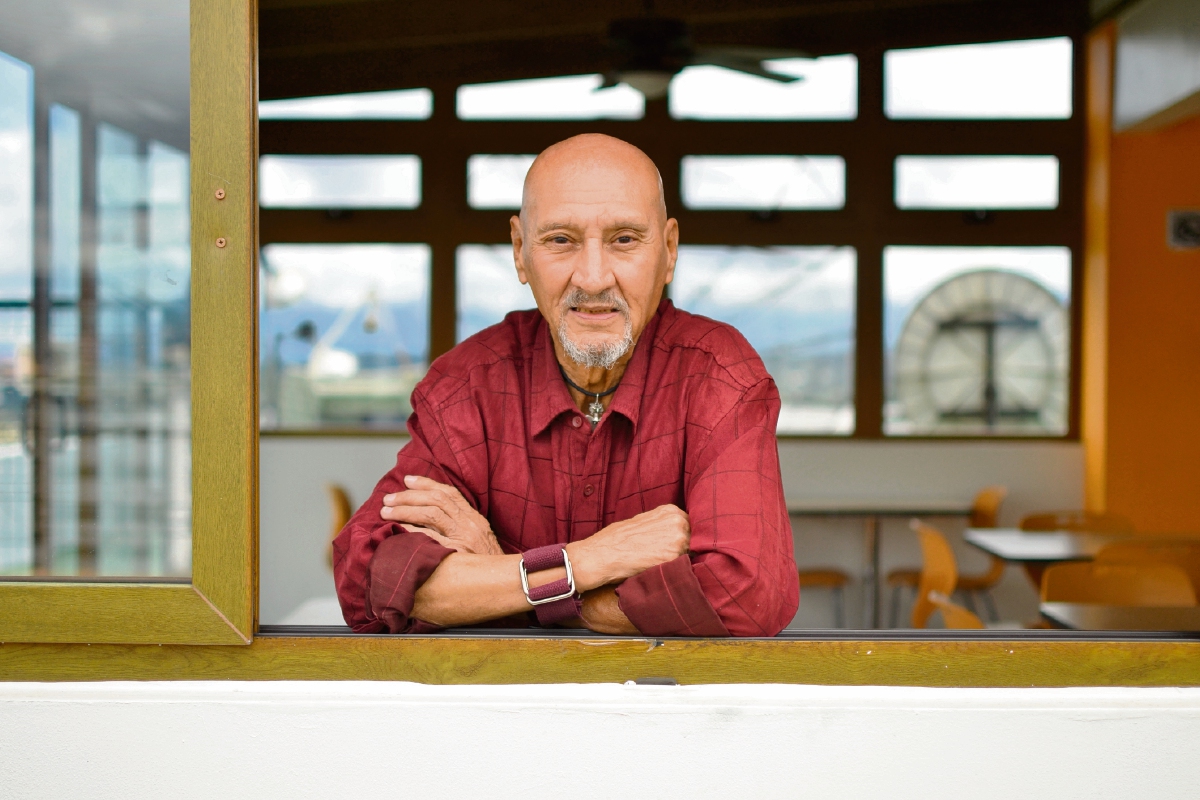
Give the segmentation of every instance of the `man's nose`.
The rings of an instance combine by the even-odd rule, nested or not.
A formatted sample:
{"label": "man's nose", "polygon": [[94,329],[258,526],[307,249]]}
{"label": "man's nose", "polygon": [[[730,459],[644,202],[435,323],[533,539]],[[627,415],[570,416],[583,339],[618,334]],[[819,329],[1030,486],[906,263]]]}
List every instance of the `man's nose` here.
{"label": "man's nose", "polygon": [[581,289],[591,294],[596,294],[610,288],[614,285],[614,278],[610,267],[607,262],[603,245],[599,238],[590,238],[585,239],[582,257],[576,268],[573,282]]}

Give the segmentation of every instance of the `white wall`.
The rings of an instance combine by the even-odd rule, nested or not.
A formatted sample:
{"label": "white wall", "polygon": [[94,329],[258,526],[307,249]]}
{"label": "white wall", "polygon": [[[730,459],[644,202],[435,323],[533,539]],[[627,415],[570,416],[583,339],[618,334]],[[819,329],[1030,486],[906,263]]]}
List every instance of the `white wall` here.
{"label": "white wall", "polygon": [[1114,126],[1117,131],[1132,128],[1152,129],[1163,126],[1200,112],[1200,11],[1195,0],[1143,0],[1119,15],[1115,65]]}
{"label": "white wall", "polygon": [[322,798],[753,798],[1025,798],[1195,798],[1200,784],[1200,761],[1193,752],[1200,723],[1200,689],[930,689],[787,686],[644,687],[612,684],[440,687],[401,683],[182,683],[0,684],[0,796],[14,800],[29,798]]}
{"label": "white wall", "polygon": [[[1002,482],[1011,490],[1002,512],[1002,522],[1014,524],[1021,515],[1037,509],[1076,508],[1082,505],[1082,449],[1078,444],[1053,442],[869,442],[786,440],[780,443],[781,466],[789,502],[827,498],[959,500],[967,506],[977,490],[985,485]],[[324,556],[330,533],[331,506],[325,488],[330,481],[345,485],[355,503],[362,502],[378,480],[394,463],[401,437],[266,437],[262,439],[260,451],[260,619],[265,624],[280,624],[304,602],[333,595],[332,576]],[[858,576],[863,565],[861,521],[799,518],[794,521],[797,561],[806,565],[836,565]],[[1036,595],[1022,573],[1012,568],[995,595],[1004,619],[1031,620],[1036,617]],[[886,524],[883,539],[883,568],[920,565],[919,550],[903,519]],[[824,592],[806,592],[793,627],[828,627],[833,623],[830,599]],[[962,521],[937,520],[952,538],[964,572],[983,570],[987,559],[961,542]],[[861,611],[859,585],[847,595],[848,619],[853,626]],[[335,607],[317,604],[311,622],[338,622]]]}

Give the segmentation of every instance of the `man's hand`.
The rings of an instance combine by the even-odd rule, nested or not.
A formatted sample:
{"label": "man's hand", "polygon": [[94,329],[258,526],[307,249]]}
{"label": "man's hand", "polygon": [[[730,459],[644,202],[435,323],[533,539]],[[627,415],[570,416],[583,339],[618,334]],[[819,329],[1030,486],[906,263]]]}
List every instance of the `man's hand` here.
{"label": "man's hand", "polygon": [[425,477],[409,475],[403,479],[408,490],[384,496],[380,514],[383,519],[404,523],[407,528],[423,532],[446,547],[461,552],[485,555],[504,555],[487,520],[470,505],[456,488]]}
{"label": "man's hand", "polygon": [[568,550],[576,575],[577,584],[590,588],[617,583],[660,564],[668,562],[687,553],[690,542],[690,522],[687,514],[676,506],[668,504],[608,526],[590,537],[570,544]]}

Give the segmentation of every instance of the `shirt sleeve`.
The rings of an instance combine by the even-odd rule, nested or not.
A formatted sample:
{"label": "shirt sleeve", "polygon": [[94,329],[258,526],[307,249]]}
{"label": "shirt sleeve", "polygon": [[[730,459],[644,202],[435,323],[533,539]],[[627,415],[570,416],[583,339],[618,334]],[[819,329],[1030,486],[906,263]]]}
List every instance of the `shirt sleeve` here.
{"label": "shirt sleeve", "polygon": [[617,590],[620,608],[639,630],[646,635],[743,636],[774,636],[794,617],[799,601],[798,578],[794,561],[792,533],[784,499],[775,433],[780,403],[773,380],[767,379],[748,389],[711,431],[694,462],[693,478],[685,484],[685,500],[691,526],[690,554],[627,579]]}
{"label": "shirt sleeve", "polygon": [[423,533],[409,530],[398,523],[380,519],[384,495],[405,490],[403,479],[405,475],[421,475],[458,488],[470,503],[472,496],[458,475],[453,454],[436,429],[430,436],[416,412],[407,421],[411,440],[399,451],[396,466],[382,478],[369,498],[350,519],[333,543],[335,584],[346,623],[356,632],[422,633],[435,631],[439,627],[410,616],[416,592],[452,550],[444,547]]}

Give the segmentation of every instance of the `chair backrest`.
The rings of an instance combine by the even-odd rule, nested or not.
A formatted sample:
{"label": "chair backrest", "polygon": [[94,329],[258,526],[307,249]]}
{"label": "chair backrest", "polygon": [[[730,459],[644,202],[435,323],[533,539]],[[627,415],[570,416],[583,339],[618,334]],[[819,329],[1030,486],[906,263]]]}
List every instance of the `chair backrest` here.
{"label": "chair backrest", "polygon": [[331,503],[332,514],[331,518],[332,528],[328,544],[326,548],[326,557],[327,563],[331,568],[333,563],[332,542],[348,522],[353,512],[352,503],[346,490],[341,485],[330,483],[327,488]]}
{"label": "chair backrest", "polygon": [[939,592],[930,592],[929,601],[941,612],[946,629],[982,629],[986,626],[979,617],[967,609],[952,602],[948,596]]}
{"label": "chair backrest", "polygon": [[1046,569],[1042,577],[1041,602],[1067,602],[1130,606],[1196,606],[1196,596],[1191,582],[1185,572],[1177,566],[1150,563],[1084,562],[1072,562],[1052,565]]}
{"label": "chair backrest", "polygon": [[970,526],[974,528],[994,528],[998,526],[999,508],[1009,492],[1006,486],[995,485],[986,487],[978,492],[974,500],[970,517]]}
{"label": "chair backrest", "polygon": [[1200,586],[1200,540],[1183,540],[1175,538],[1140,538],[1119,542],[1105,547],[1096,555],[1096,562],[1109,562],[1142,564],[1149,563],[1173,565],[1180,568],[1188,575],[1194,590]]}
{"label": "chair backrest", "polygon": [[922,552],[922,567],[917,592],[912,611],[911,624],[912,628],[924,628],[936,607],[930,599],[931,592],[938,593],[947,596],[953,592],[957,581],[957,568],[955,558],[948,542],[938,530],[914,518],[910,523],[910,528],[918,535]]}
{"label": "chair backrest", "polygon": [[1030,514],[1021,519],[1019,526],[1024,531],[1055,531],[1057,530],[1106,533],[1132,533],[1135,527],[1128,518],[1115,514],[1096,514],[1084,511],[1052,511]]}

